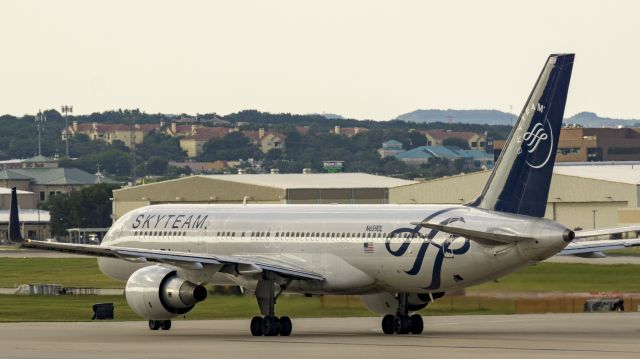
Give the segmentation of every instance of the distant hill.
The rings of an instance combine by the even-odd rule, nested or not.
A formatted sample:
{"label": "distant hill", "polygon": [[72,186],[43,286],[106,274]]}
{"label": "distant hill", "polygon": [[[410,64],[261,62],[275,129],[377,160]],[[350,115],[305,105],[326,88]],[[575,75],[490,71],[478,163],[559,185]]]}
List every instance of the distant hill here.
{"label": "distant hill", "polygon": [[513,125],[516,119],[515,115],[496,110],[455,110],[449,109],[445,110],[429,109],[418,110],[398,116],[396,119],[408,122],[420,123],[447,122],[459,123],[476,124],[501,125]]}
{"label": "distant hill", "polygon": [[[513,125],[516,119],[516,115],[496,110],[445,110],[427,109],[425,110],[418,110],[398,116],[396,120],[402,120],[407,122],[422,123],[446,122],[472,124],[505,125]],[[585,127],[640,127],[640,120],[636,119],[616,119],[599,116],[592,112],[581,112],[564,120],[565,124],[579,125]]]}
{"label": "distant hill", "polygon": [[565,119],[565,124],[571,124],[580,125],[584,127],[640,127],[640,120],[634,119],[616,119],[604,117],[600,117],[596,114],[592,112],[582,112],[570,117]]}

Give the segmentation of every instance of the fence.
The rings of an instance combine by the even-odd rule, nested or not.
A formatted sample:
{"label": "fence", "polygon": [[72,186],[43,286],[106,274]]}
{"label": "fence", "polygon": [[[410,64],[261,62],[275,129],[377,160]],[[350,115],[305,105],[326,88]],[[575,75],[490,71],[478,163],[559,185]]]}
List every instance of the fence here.
{"label": "fence", "polygon": [[[562,295],[545,297],[527,298],[518,297],[512,298],[500,298],[484,296],[462,295],[446,296],[433,302],[426,308],[425,312],[433,314],[464,313],[493,313],[515,314],[552,313],[570,313],[583,312],[586,299],[609,298],[613,296],[602,294],[604,295]],[[360,309],[364,308],[358,296],[322,296],[321,301],[321,308],[345,308]],[[616,293],[615,297],[624,299],[624,306],[626,311],[640,311],[640,294],[628,294]]]}
{"label": "fence", "polygon": [[17,295],[100,295],[100,289],[94,288],[86,288],[64,287],[60,285],[56,284],[23,284],[18,286],[14,293]]}

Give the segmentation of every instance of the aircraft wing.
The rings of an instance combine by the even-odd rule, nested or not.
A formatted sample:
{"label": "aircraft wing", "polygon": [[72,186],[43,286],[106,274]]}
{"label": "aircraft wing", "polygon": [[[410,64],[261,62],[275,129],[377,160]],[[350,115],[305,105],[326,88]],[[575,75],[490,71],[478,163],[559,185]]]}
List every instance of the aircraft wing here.
{"label": "aircraft wing", "polygon": [[49,250],[94,256],[117,258],[137,262],[155,262],[173,265],[190,269],[201,268],[205,265],[220,265],[227,266],[226,271],[243,275],[259,273],[263,271],[268,271],[276,273],[286,278],[324,281],[323,275],[306,270],[298,266],[275,259],[240,257],[242,256],[231,256],[185,252],[162,250],[157,250],[111,246],[88,245],[63,243],[32,241],[27,241],[22,244],[23,247]]}
{"label": "aircraft wing", "polygon": [[602,251],[627,248],[640,246],[640,238],[638,239],[623,239],[601,240],[595,240],[575,241],[566,246],[558,255],[585,255],[593,253],[596,254],[601,254],[598,256],[603,256]]}

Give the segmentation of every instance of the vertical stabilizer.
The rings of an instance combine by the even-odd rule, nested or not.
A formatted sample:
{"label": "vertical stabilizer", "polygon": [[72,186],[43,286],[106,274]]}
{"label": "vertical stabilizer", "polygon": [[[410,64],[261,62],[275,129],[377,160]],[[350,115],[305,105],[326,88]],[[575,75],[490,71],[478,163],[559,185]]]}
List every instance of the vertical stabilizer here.
{"label": "vertical stabilizer", "polygon": [[547,199],[565,107],[574,58],[574,54],[557,54],[549,57],[505,145],[493,171],[481,195],[472,205],[481,208],[510,213],[541,217],[545,214]]}
{"label": "vertical stabilizer", "polygon": [[17,191],[14,186],[11,191],[11,198],[10,211],[8,231],[9,233],[9,240],[12,242],[22,242],[23,240],[20,230],[18,208]]}

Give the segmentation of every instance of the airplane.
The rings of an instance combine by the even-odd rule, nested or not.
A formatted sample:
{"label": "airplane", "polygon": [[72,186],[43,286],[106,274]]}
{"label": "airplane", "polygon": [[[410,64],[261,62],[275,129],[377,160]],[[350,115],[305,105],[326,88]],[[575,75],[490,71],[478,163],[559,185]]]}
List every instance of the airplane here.
{"label": "airplane", "polygon": [[[423,318],[416,312],[451,291],[493,280],[566,251],[583,254],[600,251],[604,245],[619,245],[615,240],[600,241],[591,247],[588,241],[575,244],[574,239],[640,230],[640,225],[575,232],[556,222],[544,218],[547,199],[574,59],[574,54],[555,54],[548,57],[483,191],[475,201],[461,205],[330,205],[170,204],[153,205],[133,210],[116,220],[99,246],[24,240],[20,234],[16,195],[14,188],[10,216],[10,240],[27,247],[97,256],[100,270],[106,275],[126,282],[125,295],[130,308],[147,321],[150,330],[171,329],[171,319],[188,312],[208,296],[203,284],[240,286],[254,291],[262,316],[252,317],[249,330],[253,336],[290,336],[293,323],[288,316],[275,316],[276,301],[283,292],[311,295],[360,295],[367,308],[383,315],[380,327],[385,334],[421,334],[424,329]],[[640,241],[631,239],[625,244],[640,245]]]}

